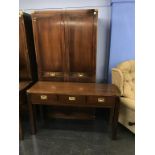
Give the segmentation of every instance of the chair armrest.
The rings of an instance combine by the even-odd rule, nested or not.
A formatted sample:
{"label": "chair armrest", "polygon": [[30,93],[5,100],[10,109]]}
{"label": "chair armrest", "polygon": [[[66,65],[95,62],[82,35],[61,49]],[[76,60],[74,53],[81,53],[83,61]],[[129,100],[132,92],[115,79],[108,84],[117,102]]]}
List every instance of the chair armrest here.
{"label": "chair armrest", "polygon": [[121,97],[123,94],[123,75],[120,69],[114,68],[112,68],[112,84],[116,85],[119,89],[121,93]]}

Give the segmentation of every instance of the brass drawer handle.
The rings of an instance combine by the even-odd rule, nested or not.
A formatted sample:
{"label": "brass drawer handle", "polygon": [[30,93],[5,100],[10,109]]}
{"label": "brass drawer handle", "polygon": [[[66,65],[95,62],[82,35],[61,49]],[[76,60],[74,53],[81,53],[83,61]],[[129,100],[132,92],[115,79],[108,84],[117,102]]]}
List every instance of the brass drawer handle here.
{"label": "brass drawer handle", "polygon": [[101,102],[99,103],[103,102],[102,103],[106,101],[105,100],[104,98],[98,98],[98,102]]}
{"label": "brass drawer handle", "polygon": [[50,72],[49,74],[51,77],[55,77],[56,75],[56,73],[54,72]]}
{"label": "brass drawer handle", "polygon": [[69,97],[70,102],[71,101],[75,101],[76,99],[76,97]]}
{"label": "brass drawer handle", "polygon": [[79,73],[78,75],[79,77],[83,77],[85,75],[83,73]]}
{"label": "brass drawer handle", "polygon": [[41,95],[40,98],[42,100],[47,100],[47,95]]}

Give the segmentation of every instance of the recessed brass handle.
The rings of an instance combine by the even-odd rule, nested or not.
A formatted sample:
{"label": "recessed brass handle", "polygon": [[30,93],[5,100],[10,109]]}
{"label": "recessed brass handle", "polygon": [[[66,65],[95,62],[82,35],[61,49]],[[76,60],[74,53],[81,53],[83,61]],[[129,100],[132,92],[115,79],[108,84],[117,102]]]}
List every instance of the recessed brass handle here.
{"label": "recessed brass handle", "polygon": [[98,98],[98,102],[103,102],[101,103],[105,102],[105,99],[104,98]]}
{"label": "recessed brass handle", "polygon": [[78,75],[79,77],[83,77],[85,75],[83,73],[79,73]]}
{"label": "recessed brass handle", "polygon": [[71,101],[75,101],[76,99],[76,97],[69,97],[70,102]]}
{"label": "recessed brass handle", "polygon": [[42,100],[47,100],[47,95],[41,95],[40,98]]}
{"label": "recessed brass handle", "polygon": [[49,74],[51,77],[55,77],[56,75],[56,73],[54,72],[50,72]]}

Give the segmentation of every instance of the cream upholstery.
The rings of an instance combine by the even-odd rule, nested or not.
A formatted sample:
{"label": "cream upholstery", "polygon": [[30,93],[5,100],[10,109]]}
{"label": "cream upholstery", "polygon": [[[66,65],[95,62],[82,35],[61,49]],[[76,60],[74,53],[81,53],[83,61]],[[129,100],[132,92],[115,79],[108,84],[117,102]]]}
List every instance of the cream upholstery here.
{"label": "cream upholstery", "polygon": [[129,123],[130,122],[134,123],[135,121],[135,62],[134,60],[131,60],[127,61],[120,63],[117,67],[112,69],[112,83],[116,85],[120,90],[121,94],[120,100],[121,104],[120,107],[119,122],[129,129],[131,131],[134,133],[135,133],[135,127],[134,125],[130,126]]}

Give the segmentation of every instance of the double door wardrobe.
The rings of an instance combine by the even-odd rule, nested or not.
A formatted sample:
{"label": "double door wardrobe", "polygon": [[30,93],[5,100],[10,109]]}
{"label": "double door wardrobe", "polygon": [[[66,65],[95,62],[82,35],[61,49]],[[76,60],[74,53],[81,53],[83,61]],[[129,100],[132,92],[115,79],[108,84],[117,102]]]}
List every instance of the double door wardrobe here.
{"label": "double door wardrobe", "polygon": [[37,11],[31,14],[32,20],[34,37],[36,54],[38,69],[38,77],[40,81],[57,81],[80,82],[95,82],[96,66],[96,44],[97,24],[98,14],[97,10],[92,9],[90,10],[83,10],[51,11]]}

